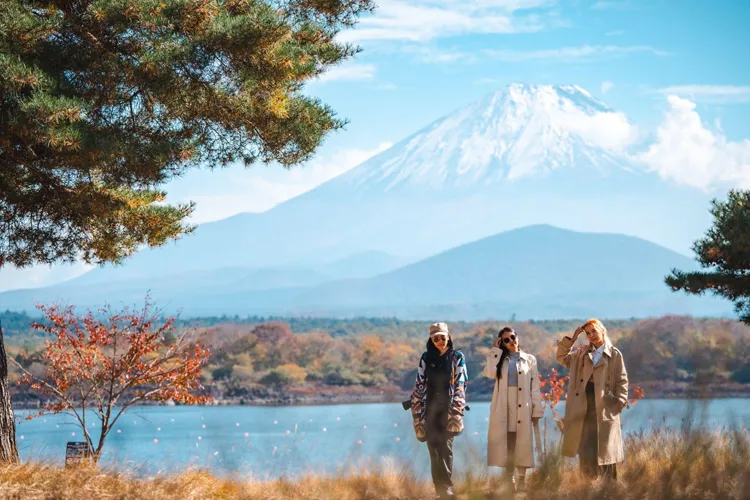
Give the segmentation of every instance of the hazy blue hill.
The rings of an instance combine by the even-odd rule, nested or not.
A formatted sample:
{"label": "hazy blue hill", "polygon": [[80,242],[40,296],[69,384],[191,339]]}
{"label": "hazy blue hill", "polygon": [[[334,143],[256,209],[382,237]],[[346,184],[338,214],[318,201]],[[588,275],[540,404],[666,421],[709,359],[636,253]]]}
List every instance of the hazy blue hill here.
{"label": "hazy blue hill", "polygon": [[[190,305],[193,297],[205,294],[213,295],[238,296],[254,290],[285,289],[296,287],[308,287],[336,280],[355,278],[370,277],[389,271],[405,263],[407,259],[380,252],[366,252],[322,264],[315,265],[313,269],[302,267],[288,267],[255,269],[240,267],[225,267],[203,270],[189,270],[179,273],[142,277],[138,274],[131,279],[111,280],[101,280],[102,276],[96,274],[96,270],[62,284],[44,288],[18,290],[0,294],[0,304],[4,309],[32,311],[34,304],[57,302],[78,305],[82,307],[99,307],[105,302],[117,305],[141,304],[147,292],[157,304],[162,304],[172,309],[183,309],[181,304]],[[217,306],[210,301],[206,305],[212,307]]]}
{"label": "hazy blue hill", "polygon": [[346,278],[363,278],[376,276],[388,272],[406,265],[411,260],[407,258],[395,256],[384,252],[374,251],[366,251],[332,262],[324,264],[319,267],[320,272],[332,277],[341,279]]}
{"label": "hazy blue hill", "polygon": [[261,314],[339,316],[368,315],[398,316],[404,318],[447,318],[454,319],[505,318],[515,313],[520,318],[559,318],[592,316],[615,317],[641,317],[673,313],[703,315],[730,315],[730,303],[709,298],[697,298],[672,293],[662,281],[671,268],[694,269],[696,264],[685,256],[638,238],[614,234],[581,233],[544,225],[537,225],[509,231],[457,247],[421,261],[373,278],[344,280],[317,285],[259,290],[229,290],[222,288],[183,291],[171,298],[169,307],[179,307],[188,316],[223,314]]}

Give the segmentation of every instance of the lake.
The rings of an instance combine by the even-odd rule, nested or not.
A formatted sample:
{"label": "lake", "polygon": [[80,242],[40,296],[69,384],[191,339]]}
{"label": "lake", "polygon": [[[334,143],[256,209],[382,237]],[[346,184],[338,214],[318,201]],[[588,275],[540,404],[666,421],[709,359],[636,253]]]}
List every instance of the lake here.
{"label": "lake", "polygon": [[[140,476],[150,476],[157,473],[182,471],[189,467],[207,468],[217,475],[262,479],[284,476],[292,477],[305,473],[333,474],[360,470],[408,468],[415,474],[429,477],[429,461],[426,446],[415,439],[410,416],[398,403],[320,406],[266,407],[232,406],[183,407],[152,406],[135,408],[125,413],[107,439],[101,463],[126,469]],[[63,464],[66,442],[82,440],[81,430],[74,425],[71,417],[48,415],[31,420],[22,420],[30,411],[17,411],[17,440],[22,459],[37,459]],[[485,468],[489,402],[470,403],[471,409],[466,415],[464,433],[455,440],[455,470],[458,475],[469,468]],[[680,428],[692,403],[682,400],[646,399],[624,411],[622,417],[625,434],[660,427]],[[750,427],[750,399],[723,399],[697,404],[694,420],[712,428],[738,426]],[[547,410],[548,440],[560,438]],[[89,427],[91,435],[97,435],[98,427],[94,423]]]}

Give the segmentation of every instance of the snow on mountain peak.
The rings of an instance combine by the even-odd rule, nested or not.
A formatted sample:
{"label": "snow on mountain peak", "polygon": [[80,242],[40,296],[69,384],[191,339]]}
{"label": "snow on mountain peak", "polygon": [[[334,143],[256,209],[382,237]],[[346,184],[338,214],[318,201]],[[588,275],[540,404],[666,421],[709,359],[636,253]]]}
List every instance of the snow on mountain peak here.
{"label": "snow on mountain peak", "polygon": [[585,163],[599,169],[615,167],[629,169],[625,150],[636,140],[637,131],[624,114],[614,111],[580,86],[534,85],[514,83],[442,118],[351,171],[346,180],[358,186],[379,185],[388,189],[403,183],[432,187],[489,184],[552,172],[562,167],[575,168]]}

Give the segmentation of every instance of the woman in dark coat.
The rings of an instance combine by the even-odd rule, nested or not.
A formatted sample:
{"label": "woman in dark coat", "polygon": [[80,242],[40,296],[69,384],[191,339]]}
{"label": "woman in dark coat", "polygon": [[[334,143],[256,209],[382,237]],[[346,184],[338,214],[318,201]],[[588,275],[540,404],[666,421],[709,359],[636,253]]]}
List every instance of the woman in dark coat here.
{"label": "woman in dark coat", "polygon": [[411,407],[417,439],[427,444],[430,455],[432,478],[438,498],[454,498],[452,478],[453,458],[452,450],[454,437],[463,431],[463,416],[465,404],[465,392],[467,377],[465,358],[462,352],[454,349],[446,323],[436,323],[430,326],[430,338],[427,343],[427,349],[420,359],[416,380],[411,399]]}

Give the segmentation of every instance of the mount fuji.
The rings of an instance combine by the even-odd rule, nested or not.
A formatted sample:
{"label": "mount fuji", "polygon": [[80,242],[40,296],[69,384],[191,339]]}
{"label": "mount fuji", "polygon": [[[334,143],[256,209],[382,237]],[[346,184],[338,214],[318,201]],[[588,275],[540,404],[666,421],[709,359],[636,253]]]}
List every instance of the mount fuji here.
{"label": "mount fuji", "polygon": [[[199,226],[192,235],[157,249],[144,250],[119,267],[99,267],[62,288],[125,281],[151,280],[183,273],[201,273],[222,268],[315,268],[367,252],[421,259],[508,230],[542,223],[580,232],[618,233],[638,237],[683,253],[710,223],[708,194],[664,180],[638,163],[631,151],[642,144],[638,128],[622,113],[615,111],[578,86],[512,84],[442,118],[349,171],[305,193],[261,213],[245,213]],[[370,275],[391,270],[382,267]],[[355,274],[367,278],[366,269]]]}

